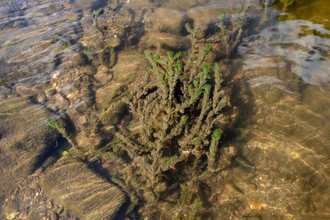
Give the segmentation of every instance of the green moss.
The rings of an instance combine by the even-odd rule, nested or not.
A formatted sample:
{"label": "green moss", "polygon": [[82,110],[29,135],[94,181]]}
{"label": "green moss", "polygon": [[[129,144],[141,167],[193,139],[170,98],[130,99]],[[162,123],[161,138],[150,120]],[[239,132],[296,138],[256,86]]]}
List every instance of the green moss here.
{"label": "green moss", "polygon": [[219,14],[221,14],[219,18],[221,20],[219,21],[224,21],[226,15],[225,11],[221,11],[221,13]]}
{"label": "green moss", "polygon": [[92,60],[96,60],[95,56],[93,55],[95,54],[93,54],[89,51],[87,49],[83,49],[82,52],[86,55],[87,55],[88,58]]}
{"label": "green moss", "polygon": [[188,195],[188,191],[187,184],[185,183],[181,183],[183,184],[180,184],[181,189],[181,193],[180,198],[178,202],[181,206],[184,206],[186,202]]}
{"label": "green moss", "polygon": [[217,141],[219,141],[221,137],[222,133],[222,131],[218,129],[216,129],[213,133],[212,138],[213,138]]}
{"label": "green moss", "polygon": [[101,10],[98,10],[95,16],[96,18],[101,14],[102,14],[104,10],[103,9],[99,9]]}

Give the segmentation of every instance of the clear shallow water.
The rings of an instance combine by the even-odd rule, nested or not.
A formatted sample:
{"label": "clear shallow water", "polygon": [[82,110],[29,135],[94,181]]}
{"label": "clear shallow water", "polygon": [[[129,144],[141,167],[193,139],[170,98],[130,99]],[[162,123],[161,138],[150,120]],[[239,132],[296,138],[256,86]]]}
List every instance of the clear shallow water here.
{"label": "clear shallow water", "polygon": [[[197,216],[203,219],[328,219],[330,214],[329,205],[330,146],[329,51],[329,17],[326,10],[330,5],[325,1],[316,1],[312,3],[301,1],[292,1],[293,5],[283,4],[291,1],[270,1],[261,5],[259,1],[251,1],[249,9],[240,18],[245,24],[241,40],[236,50],[222,66],[235,115],[231,113],[232,122],[228,127],[220,147],[219,163],[225,168],[219,175],[201,183],[190,183],[189,193],[202,199]],[[209,40],[213,34],[212,25],[219,20],[220,12],[225,10],[228,15],[238,10],[239,2],[225,1],[121,1],[118,8],[101,13],[96,22],[93,18],[99,8],[115,8],[115,2],[95,1],[7,1],[1,2],[0,43],[1,114],[0,141],[2,158],[11,158],[1,164],[6,188],[2,193],[2,201],[6,200],[14,188],[10,187],[26,177],[45,161],[42,167],[47,168],[57,160],[51,153],[45,155],[38,151],[39,160],[27,164],[32,168],[12,174],[13,161],[33,155],[25,137],[31,136],[32,142],[47,126],[46,120],[50,118],[59,119],[63,117],[80,146],[84,147],[84,160],[91,159],[97,149],[104,147],[112,138],[112,125],[125,126],[124,115],[115,112],[104,134],[93,140],[88,139],[95,120],[116,86],[131,76],[143,77],[145,67],[149,66],[144,57],[147,51],[164,55],[168,50],[189,52],[187,33],[182,23],[189,22],[196,28],[209,25],[210,30],[200,36]],[[147,201],[135,214],[127,215],[131,219],[142,217],[152,219],[171,219],[171,209],[161,204],[150,208]],[[111,64],[111,51],[107,51],[108,60],[104,61],[89,59],[86,49],[92,54],[98,54],[106,43],[116,51],[115,65]],[[255,173],[247,172],[240,166],[234,166],[232,160],[241,157],[253,163],[257,169]],[[93,169],[106,177],[117,174],[115,168],[103,173],[101,165],[106,164],[107,158],[100,158]],[[220,44],[214,43],[213,62],[226,59]],[[187,220],[192,211],[186,206],[178,216]],[[13,143],[18,142],[29,150],[23,151]],[[133,119],[128,128],[133,131],[136,127]],[[102,62],[107,62],[106,69],[99,68]],[[62,147],[49,141],[48,145]]]}

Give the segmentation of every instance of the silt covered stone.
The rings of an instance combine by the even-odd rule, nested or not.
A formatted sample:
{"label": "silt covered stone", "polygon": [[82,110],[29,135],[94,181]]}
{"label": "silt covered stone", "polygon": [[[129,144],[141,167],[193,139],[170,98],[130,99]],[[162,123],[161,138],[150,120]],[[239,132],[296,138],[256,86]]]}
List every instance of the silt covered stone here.
{"label": "silt covered stone", "polygon": [[99,219],[112,219],[125,201],[126,200],[125,195],[120,189],[101,178],[86,167],[83,167],[84,163],[70,155],[65,155],[52,167],[47,172],[42,178],[40,184],[45,193],[76,215],[82,219],[90,220]]}

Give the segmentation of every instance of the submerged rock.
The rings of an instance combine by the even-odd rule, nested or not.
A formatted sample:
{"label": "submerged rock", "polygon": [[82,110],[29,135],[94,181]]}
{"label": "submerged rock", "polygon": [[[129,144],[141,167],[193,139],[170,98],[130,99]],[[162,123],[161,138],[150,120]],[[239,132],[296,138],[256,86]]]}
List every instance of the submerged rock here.
{"label": "submerged rock", "polygon": [[162,8],[158,8],[153,12],[155,13],[150,14],[150,18],[146,17],[145,19],[154,22],[154,26],[155,30],[162,32],[170,33],[175,34],[180,34],[183,29],[183,25],[185,24],[187,20],[186,16],[184,12],[178,11],[171,9]]}
{"label": "submerged rock", "polygon": [[46,96],[44,92],[40,92],[37,97],[38,104],[39,103],[44,103],[46,100],[47,102],[47,100]]}
{"label": "submerged rock", "polygon": [[41,187],[49,196],[82,219],[112,219],[116,214],[119,209],[126,200],[125,195],[120,189],[101,178],[86,167],[79,169],[85,164],[69,155],[65,155],[43,176],[40,183]]}
{"label": "submerged rock", "polygon": [[80,68],[80,73],[84,73],[90,76],[95,75],[97,72],[96,68],[93,66],[84,66]]}
{"label": "submerged rock", "polygon": [[94,76],[95,79],[101,83],[105,84],[109,82],[110,82],[113,77],[112,74],[110,74],[109,68],[106,67],[102,65],[98,68],[97,74],[95,75]]}
{"label": "submerged rock", "polygon": [[49,88],[51,89],[47,89],[45,92],[45,94],[48,99],[52,97],[56,92],[56,89],[54,88]]}
{"label": "submerged rock", "polygon": [[17,86],[16,88],[18,93],[23,97],[30,97],[35,95],[40,91],[37,89],[25,86]]}
{"label": "submerged rock", "polygon": [[59,135],[57,131],[44,124],[50,116],[49,112],[41,106],[32,105],[24,98],[19,97],[0,101],[0,132],[1,136],[0,141],[0,169],[1,173],[0,184],[0,207],[8,195],[24,178],[25,178],[34,172],[37,164],[41,158],[56,146],[56,140]]}

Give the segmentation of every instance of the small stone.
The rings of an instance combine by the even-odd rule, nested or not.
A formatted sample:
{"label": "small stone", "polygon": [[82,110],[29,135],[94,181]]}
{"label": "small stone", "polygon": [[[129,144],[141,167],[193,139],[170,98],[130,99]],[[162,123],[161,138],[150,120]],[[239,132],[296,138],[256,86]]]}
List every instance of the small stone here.
{"label": "small stone", "polygon": [[108,38],[110,39],[106,39],[105,41],[107,45],[110,45],[108,46],[114,48],[120,45],[121,43],[121,39],[119,38]]}
{"label": "small stone", "polygon": [[255,192],[256,190],[256,186],[253,184],[248,184],[247,186],[247,190],[250,192]]}
{"label": "small stone", "polygon": [[58,86],[55,88],[57,93],[60,93],[64,90],[60,87]]}
{"label": "small stone", "polygon": [[235,80],[239,80],[243,78],[244,76],[242,74],[238,74],[234,76]]}
{"label": "small stone", "polygon": [[129,115],[125,115],[123,119],[122,120],[121,125],[120,123],[120,127],[127,127],[132,119],[132,115],[130,113]]}
{"label": "small stone", "polygon": [[26,219],[27,217],[28,212],[27,214],[27,212],[23,212],[19,214],[18,218],[21,219]]}
{"label": "small stone", "polygon": [[226,194],[225,194],[221,195],[221,197],[219,199],[219,204],[225,203],[229,201],[230,199],[230,197]]}
{"label": "small stone", "polygon": [[30,97],[35,95],[40,91],[37,89],[25,86],[19,86],[15,88],[17,89],[17,91],[19,94],[20,95],[23,97]]}
{"label": "small stone", "polygon": [[52,103],[49,103],[46,107],[51,110],[53,111],[57,111],[58,110],[58,106]]}
{"label": "small stone", "polygon": [[53,73],[52,78],[55,79],[59,76],[60,76],[60,71],[57,71]]}
{"label": "small stone", "polygon": [[58,217],[57,213],[53,212],[50,216],[50,219],[53,220],[57,220],[58,218]]}
{"label": "small stone", "polygon": [[106,163],[102,164],[102,168],[106,168],[105,169],[110,167],[111,163],[110,165],[110,162],[104,162]]}
{"label": "small stone", "polygon": [[130,45],[134,45],[137,44],[139,39],[134,35],[130,35],[132,36],[128,37],[128,42]]}
{"label": "small stone", "polygon": [[82,116],[78,118],[79,122],[78,126],[81,128],[87,126],[89,121],[88,117],[85,115]]}
{"label": "small stone", "polygon": [[57,210],[57,213],[61,214],[63,212],[64,208],[62,205],[60,205]]}
{"label": "small stone", "polygon": [[92,90],[88,89],[82,89],[80,92],[82,97],[84,98],[88,98],[87,99],[92,97],[93,95],[93,94]]}
{"label": "small stone", "polygon": [[85,67],[81,67],[80,72],[81,73],[88,74],[86,75],[92,76],[96,74],[97,72],[96,68],[93,66],[83,66]]}
{"label": "small stone", "polygon": [[37,97],[38,104],[39,103],[44,103],[47,99],[45,93],[41,92],[40,92]]}
{"label": "small stone", "polygon": [[242,156],[244,157],[248,157],[248,156],[250,152],[251,151],[247,148],[243,148],[242,151]]}
{"label": "small stone", "polygon": [[277,161],[273,161],[273,166],[274,168],[278,168],[278,162]]}
{"label": "small stone", "polygon": [[15,219],[15,217],[21,212],[15,212],[13,213],[12,213],[8,215],[7,215],[6,219],[10,220]]}
{"label": "small stone", "polygon": [[229,154],[235,154],[235,147],[231,146],[229,148]]}
{"label": "small stone", "polygon": [[28,186],[32,189],[37,189],[38,188],[38,184],[37,183],[33,183]]}
{"label": "small stone", "polygon": [[64,7],[69,9],[73,6],[72,5],[67,3],[62,5],[64,6]]}
{"label": "small stone", "polygon": [[82,66],[86,63],[87,60],[86,57],[79,53],[75,53],[77,54],[74,54],[70,60],[73,64],[77,65]]}
{"label": "small stone", "polygon": [[264,144],[262,144],[262,143],[258,145],[259,148],[265,150],[267,150],[269,146],[270,145]]}
{"label": "small stone", "polygon": [[56,92],[56,89],[54,88],[50,88],[52,89],[47,89],[45,92],[46,96],[48,99],[53,96]]}
{"label": "small stone", "polygon": [[43,167],[38,168],[35,172],[35,174],[40,175],[42,173],[43,169]]}
{"label": "small stone", "polygon": [[94,75],[94,78],[101,83],[105,84],[106,83],[110,82],[111,81],[113,77],[112,78],[112,74],[110,74],[109,69],[103,65],[99,67],[96,75]]}
{"label": "small stone", "polygon": [[269,159],[267,163],[270,167],[272,165],[272,161],[270,160]]}
{"label": "small stone", "polygon": [[64,109],[68,108],[69,104],[70,104],[69,101],[64,98],[61,94],[58,93],[54,95],[56,101],[55,103],[61,110]]}
{"label": "small stone", "polygon": [[46,202],[46,206],[49,210],[50,209],[53,207],[52,200],[47,200]]}

